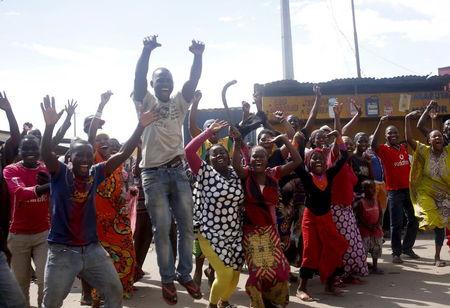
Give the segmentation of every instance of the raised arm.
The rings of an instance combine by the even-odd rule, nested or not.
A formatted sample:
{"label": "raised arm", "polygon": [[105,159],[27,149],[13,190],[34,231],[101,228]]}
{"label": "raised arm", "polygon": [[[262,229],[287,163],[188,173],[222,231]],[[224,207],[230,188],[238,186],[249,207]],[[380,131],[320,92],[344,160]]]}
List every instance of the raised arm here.
{"label": "raised arm", "polygon": [[139,122],[131,137],[128,140],[122,147],[119,152],[109,158],[105,164],[105,177],[107,177],[113,173],[121,164],[125,162],[139,144],[140,138],[145,128],[146,127],[155,121],[159,120],[159,114],[153,111],[148,111],[146,112],[141,112],[139,116]]}
{"label": "raised arm", "polygon": [[198,106],[199,102],[202,97],[202,94],[200,90],[196,90],[194,94],[191,107],[189,114],[189,123],[188,121],[189,126],[189,130],[191,137],[192,138],[193,138],[200,134],[202,131],[197,125],[197,120]]}
{"label": "raised arm", "polygon": [[242,146],[242,139],[240,134],[238,130],[234,127],[230,126],[230,137],[234,140],[233,149],[232,165],[235,171],[239,178],[244,179],[245,179],[245,173],[241,160],[240,150]]}
{"label": "raised arm", "polygon": [[17,153],[17,149],[18,149],[21,138],[21,136],[17,121],[11,107],[11,105],[4,91],[3,94],[0,91],[0,109],[4,110],[6,114],[8,121],[10,132],[10,137],[6,141],[4,148],[4,157],[2,157],[3,163],[6,165],[12,163]]}
{"label": "raised arm", "polygon": [[95,140],[95,136],[96,138],[98,128],[100,127],[102,114],[104,107],[108,102],[113,94],[112,92],[108,90],[107,92],[101,94],[101,102],[100,102],[96,113],[94,117],[91,122],[88,135],[88,142],[93,146],[94,146]]}
{"label": "raised arm", "polygon": [[342,129],[342,135],[344,136],[348,134],[351,130],[358,122],[361,116],[362,112],[362,110],[361,105],[360,105],[353,99],[352,98],[351,102],[357,111],[357,112],[352,118]]}
{"label": "raised arm", "polygon": [[306,123],[303,129],[305,130],[308,135],[310,135],[312,131],[312,128],[314,124],[317,117],[318,112],[320,104],[321,97],[321,93],[320,88],[318,85],[314,85],[313,90],[315,94],[315,100]]}
{"label": "raised arm", "polygon": [[276,142],[280,139],[284,144],[284,145],[288,150],[291,156],[292,160],[281,166],[281,176],[285,176],[290,174],[291,173],[301,164],[302,160],[300,155],[296,148],[292,145],[290,141],[286,135],[282,134],[273,139],[272,142]]}
{"label": "raised arm", "polygon": [[242,117],[240,125],[241,125],[249,118],[250,114],[250,104],[248,102],[244,101],[241,102],[242,108]]}
{"label": "raised arm", "polygon": [[48,94],[43,100],[43,103],[41,103],[41,107],[45,122],[46,126],[44,132],[41,143],[41,157],[45,164],[50,174],[55,175],[59,170],[59,163],[56,155],[52,151],[52,136],[55,125],[61,117],[64,110],[62,110],[58,113],[56,112],[55,101],[54,97],[49,98]]}
{"label": "raised arm", "polygon": [[144,98],[147,93],[147,89],[148,83],[147,78],[149,62],[150,55],[153,50],[162,45],[157,42],[157,35],[153,35],[148,37],[144,38],[143,43],[144,46],[136,67],[134,85],[134,99],[141,102]]}
{"label": "raised arm", "polygon": [[413,139],[411,126],[411,122],[412,118],[417,116],[420,114],[420,110],[416,110],[409,113],[405,116],[405,138],[407,142],[415,152],[416,148],[417,145],[416,140]]}
{"label": "raised arm", "polygon": [[429,113],[434,109],[437,104],[437,102],[433,100],[431,100],[429,104],[426,107],[424,111],[420,117],[418,123],[417,122],[417,127],[424,136],[427,137],[430,131],[426,126],[427,117],[431,114]]}
{"label": "raised arm", "polygon": [[194,54],[194,58],[190,73],[190,77],[188,81],[184,85],[182,90],[182,94],[184,98],[189,103],[192,99],[200,78],[202,70],[202,55],[206,46],[202,42],[198,41],[192,40],[192,44],[188,50]]}
{"label": "raised arm", "polygon": [[378,147],[378,140],[380,136],[381,127],[389,118],[389,116],[385,116],[381,117],[377,126],[373,134],[373,138],[371,144],[371,148],[375,153]]}
{"label": "raised arm", "polygon": [[197,174],[201,166],[201,159],[198,155],[197,152],[203,143],[215,133],[218,133],[222,129],[229,125],[226,121],[220,121],[216,120],[211,126],[193,139],[191,140],[185,148],[186,159],[193,173]]}
{"label": "raised arm", "polygon": [[340,118],[343,106],[343,105],[344,104],[337,101],[336,102],[333,107],[334,117],[334,130],[337,130],[340,134],[342,130],[342,128]]}
{"label": "raised arm", "polygon": [[62,125],[56,133],[52,140],[52,147],[54,148],[61,142],[70,126],[71,126],[71,118],[75,112],[75,110],[77,107],[77,102],[72,99],[70,102],[68,99],[68,103],[65,107],[65,110],[67,114],[67,115]]}
{"label": "raised arm", "polygon": [[276,122],[282,125],[288,138],[291,139],[294,137],[295,133],[295,131],[291,124],[286,120],[282,111],[277,111],[273,113],[273,114],[276,119]]}

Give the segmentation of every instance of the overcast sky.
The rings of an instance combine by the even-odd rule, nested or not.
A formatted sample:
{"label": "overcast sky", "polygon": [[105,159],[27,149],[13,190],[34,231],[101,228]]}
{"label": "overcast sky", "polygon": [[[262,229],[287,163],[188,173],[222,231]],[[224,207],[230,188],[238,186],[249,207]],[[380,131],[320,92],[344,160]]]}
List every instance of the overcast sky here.
{"label": "overcast sky", "polygon": [[[198,87],[204,94],[199,108],[221,107],[220,92],[227,80],[238,79],[238,84],[229,90],[229,102],[231,106],[240,106],[241,100],[250,100],[253,82],[265,83],[282,79],[279,1],[261,0],[171,0],[162,1],[144,0],[129,1],[103,0],[38,0],[2,0],[0,6],[0,88],[7,92],[20,125],[27,120],[44,129],[39,103],[45,94],[55,95],[60,109],[70,97],[78,100],[78,129],[85,116],[95,113],[102,92],[110,88],[115,94],[104,110],[105,131],[123,142],[132,131],[137,120],[129,95],[132,90],[135,65],[142,49],[142,37],[157,33],[162,47],[153,52],[150,62],[150,70],[164,65],[173,72],[176,92],[188,78],[193,57],[188,48],[192,38],[204,41],[206,45],[202,77]],[[363,77],[388,77],[414,74],[418,75],[437,74],[437,67],[450,66],[450,0],[355,0]],[[317,82],[356,76],[350,0],[291,0],[291,14],[295,77],[299,81]],[[0,129],[7,129],[6,118],[3,114],[0,118]]]}

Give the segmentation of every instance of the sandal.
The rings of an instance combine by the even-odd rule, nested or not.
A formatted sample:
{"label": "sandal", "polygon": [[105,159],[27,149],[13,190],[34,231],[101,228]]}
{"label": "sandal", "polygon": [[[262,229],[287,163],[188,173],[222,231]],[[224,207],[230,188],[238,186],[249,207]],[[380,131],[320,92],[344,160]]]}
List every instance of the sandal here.
{"label": "sandal", "polygon": [[163,283],[162,286],[162,295],[165,302],[169,305],[173,305],[177,304],[177,292],[174,284],[172,283]]}
{"label": "sandal", "polygon": [[446,262],[442,260],[435,260],[435,266],[438,267],[444,267],[446,266]]}
{"label": "sandal", "polygon": [[190,296],[195,299],[200,299],[202,298],[202,294],[198,286],[198,285],[195,284],[193,280],[189,280],[191,281],[184,282],[178,281],[183,287],[185,287]]}

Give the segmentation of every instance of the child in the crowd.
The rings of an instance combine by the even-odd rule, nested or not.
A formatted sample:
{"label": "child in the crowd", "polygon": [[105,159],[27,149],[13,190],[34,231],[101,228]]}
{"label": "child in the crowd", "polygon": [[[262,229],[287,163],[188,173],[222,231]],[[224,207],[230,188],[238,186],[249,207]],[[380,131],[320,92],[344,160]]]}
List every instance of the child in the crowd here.
{"label": "child in the crowd", "polygon": [[374,181],[370,180],[366,180],[361,183],[361,187],[364,194],[363,198],[362,198],[355,203],[354,211],[357,218],[359,228],[363,241],[364,248],[366,252],[371,254],[373,262],[370,272],[374,274],[383,274],[383,271],[378,268],[377,264],[378,258],[380,258],[382,253],[383,233],[381,226],[382,214],[382,210],[380,205],[375,197],[376,193],[376,189]]}

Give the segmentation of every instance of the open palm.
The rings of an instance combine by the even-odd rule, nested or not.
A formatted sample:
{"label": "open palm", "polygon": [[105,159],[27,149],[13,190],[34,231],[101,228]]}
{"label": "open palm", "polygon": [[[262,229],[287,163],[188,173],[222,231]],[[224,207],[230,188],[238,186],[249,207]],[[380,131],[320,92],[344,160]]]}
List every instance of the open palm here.
{"label": "open palm", "polygon": [[46,125],[53,125],[57,123],[63,113],[64,110],[63,110],[59,112],[60,113],[56,112],[55,104],[55,100],[52,96],[50,100],[49,94],[43,98],[43,103],[41,103],[41,107]]}

